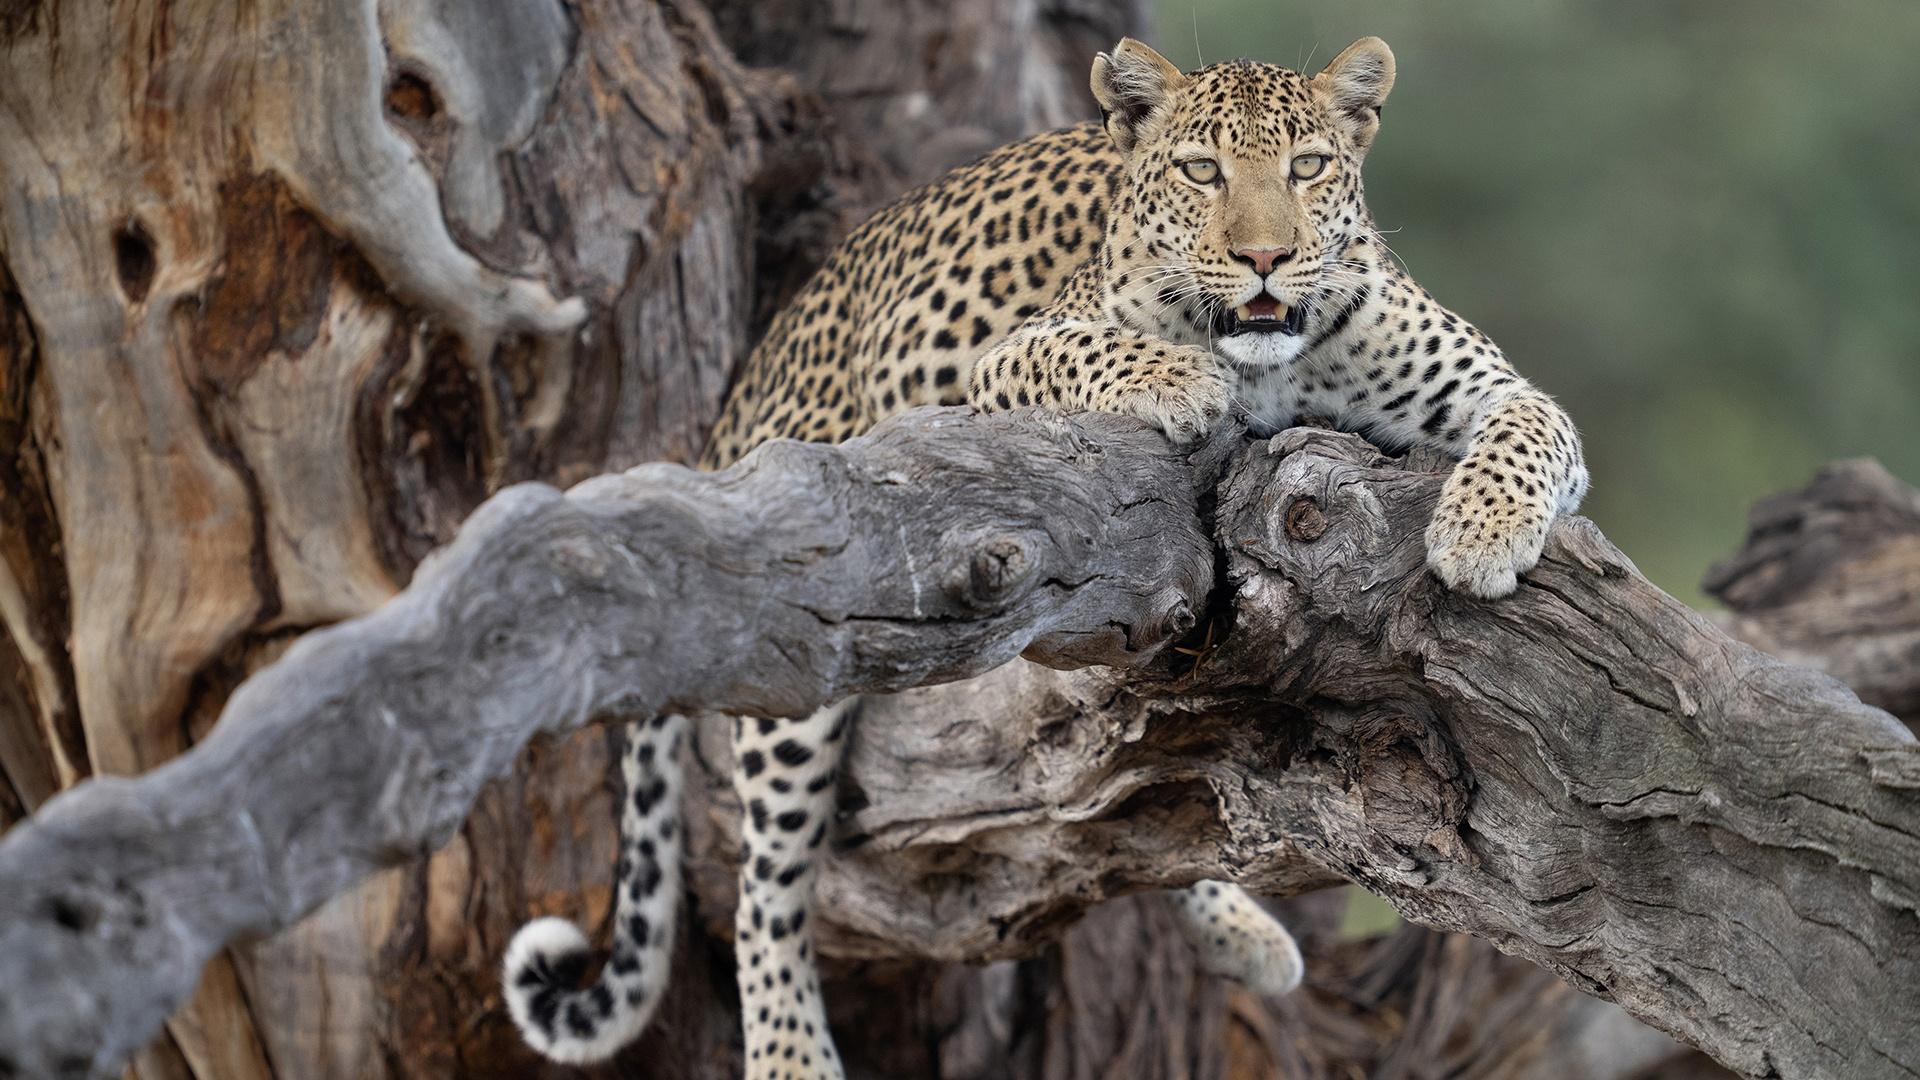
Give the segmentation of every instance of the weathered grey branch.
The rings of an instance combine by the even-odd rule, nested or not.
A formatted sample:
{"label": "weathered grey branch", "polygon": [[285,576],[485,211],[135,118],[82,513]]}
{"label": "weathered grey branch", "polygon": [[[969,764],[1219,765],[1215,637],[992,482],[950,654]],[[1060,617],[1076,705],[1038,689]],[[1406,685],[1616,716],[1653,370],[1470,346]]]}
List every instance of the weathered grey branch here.
{"label": "weathered grey branch", "polygon": [[1866,701],[1920,724],[1920,492],[1896,479],[1875,461],[1855,460],[1826,466],[1806,487],[1766,499],[1752,508],[1746,545],[1710,572],[1705,587],[1734,611],[1724,624],[1732,634],[1775,655],[1821,669],[1845,681]]}
{"label": "weathered grey branch", "polygon": [[1135,663],[1192,626],[1213,574],[1212,548],[1195,513],[1202,486],[1229,444],[1226,436],[1201,454],[1214,464],[1196,470],[1155,435],[1117,418],[1028,416],[974,423],[955,411],[921,413],[844,449],[775,444],[728,473],[708,476],[664,464],[593,479],[568,492],[524,484],[490,499],[397,599],[372,614],[310,635],[234,694],[213,734],[191,752],[135,779],[95,778],[57,797],[0,841],[0,1077],[112,1075],[192,991],[205,962],[230,939],[282,929],[374,869],[425,855],[450,839],[486,780],[504,772],[531,734],[569,729],[595,717],[701,707],[771,715],[800,714],[856,691],[888,690],[975,674],[1028,650],[1059,663]]}
{"label": "weathered grey branch", "polygon": [[[874,702],[854,747],[842,857],[829,863],[825,949],[843,955],[989,958],[1026,951],[1093,901],[1143,887],[1224,875],[1280,892],[1351,878],[1428,924],[1485,936],[1755,1075],[1909,1076],[1919,1072],[1920,755],[1907,731],[1827,677],[1778,662],[1734,641],[1650,585],[1584,520],[1561,527],[1519,596],[1490,605],[1450,596],[1423,573],[1420,536],[1439,478],[1400,467],[1352,437],[1301,429],[1239,451],[1207,500],[1230,435],[1186,461],[1122,419],[1025,414],[979,421],[923,410],[840,449],[775,444],[724,475],[651,466],[567,492],[524,486],[497,496],[379,613],[311,635],[235,694],[212,738],[146,777],[84,783],[0,840],[0,986],[34,988],[0,998],[0,1058],[24,1076],[109,1074],[187,994],[207,957],[233,936],[281,928],[369,871],[431,851],[532,732],[678,707],[793,714],[851,692],[890,691],[972,675],[1025,652],[1049,664],[1142,663],[1133,676],[1010,665],[983,679]],[[1190,630],[1212,589],[1215,646],[1196,663],[1158,648]],[[703,815],[695,858],[725,845],[724,814]],[[724,873],[695,876],[708,901],[723,901]]]}
{"label": "weathered grey branch", "polygon": [[[1226,559],[1232,631],[1187,679],[1171,683],[1015,666],[961,686],[935,687],[871,704],[854,749],[855,806],[846,833],[862,843],[826,868],[828,953],[973,958],[1019,955],[1090,904],[1139,886],[1227,876],[1281,894],[1337,876],[1362,883],[1426,926],[1481,935],[1755,1076],[1910,1076],[1920,1071],[1920,1001],[1894,988],[1920,984],[1920,754],[1905,729],[1830,678],[1749,649],[1647,582],[1586,520],[1565,523],[1517,596],[1489,605],[1447,594],[1424,573],[1420,538],[1439,477],[1405,470],[1353,437],[1298,429],[1239,459],[1220,489],[1216,531]],[[728,876],[696,872],[711,923],[731,905]],[[727,807],[696,840],[729,850]],[[702,759],[725,760],[710,740]]]}

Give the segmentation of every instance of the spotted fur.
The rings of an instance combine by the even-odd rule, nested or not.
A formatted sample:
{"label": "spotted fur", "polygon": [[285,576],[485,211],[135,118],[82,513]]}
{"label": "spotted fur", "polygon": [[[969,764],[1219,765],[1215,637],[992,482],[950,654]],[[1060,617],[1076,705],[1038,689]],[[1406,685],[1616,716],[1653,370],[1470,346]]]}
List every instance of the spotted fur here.
{"label": "spotted fur", "polygon": [[1217,882],[1205,882],[1172,895],[1173,907],[1185,936],[1193,943],[1202,965],[1209,972],[1234,979],[1265,995],[1284,995],[1298,986],[1304,973],[1303,961],[1293,936],[1256,901],[1235,885]]}
{"label": "spotted fur", "polygon": [[[1513,371],[1492,341],[1432,299],[1391,257],[1365,208],[1359,173],[1395,73],[1392,54],[1378,39],[1362,39],[1313,76],[1244,60],[1185,73],[1131,39],[1095,61],[1092,83],[1104,120],[1017,142],[904,197],[853,232],[780,315],[749,360],[701,461],[723,468],[771,437],[839,442],[912,405],[969,403],[986,412],[1035,405],[1135,414],[1180,441],[1206,433],[1237,400],[1266,431],[1315,415],[1391,448],[1437,447],[1458,456],[1427,534],[1428,564],[1449,587],[1490,599],[1509,593],[1537,559],[1549,524],[1577,505],[1588,483],[1576,431],[1562,410]],[[852,704],[843,702],[799,721],[751,718],[734,722],[735,786],[745,810],[736,947],[749,1078],[843,1076],[825,1021],[811,948],[811,887],[827,833]],[[629,788],[612,959],[595,984],[577,990],[586,943],[570,926],[542,919],[514,939],[507,966],[509,1006],[532,1045],[560,1061],[587,1061],[610,1053],[645,1025],[664,983],[665,952],[679,877],[676,821],[663,807],[677,790],[678,720],[633,725],[624,770]],[[1203,883],[1176,897],[1175,911],[1207,968],[1276,994],[1298,984],[1301,960],[1290,935],[1249,896],[1227,883]]]}
{"label": "spotted fur", "polygon": [[[1537,561],[1550,523],[1578,506],[1588,482],[1577,432],[1561,408],[1517,374],[1491,339],[1434,300],[1392,259],[1364,204],[1359,170],[1395,75],[1392,54],[1379,39],[1362,39],[1313,77],[1265,64],[1235,62],[1184,75],[1146,46],[1127,41],[1095,67],[1094,88],[1123,157],[1100,252],[1075,270],[1055,299],[970,367],[970,401],[986,411],[1037,404],[1131,412],[1179,439],[1190,438],[1223,409],[1223,382],[1266,431],[1315,414],[1391,448],[1437,447],[1462,459],[1447,481],[1426,536],[1429,566],[1448,586],[1487,599],[1505,596]],[[1237,306],[1275,300],[1293,324],[1260,332],[1234,332],[1253,324],[1224,317]],[[1199,159],[1215,166],[1217,183],[1195,182],[1185,166]],[[1302,179],[1291,168],[1304,157],[1325,159],[1318,174]]]}
{"label": "spotted fur", "polygon": [[579,1064],[602,1060],[636,1037],[652,1017],[666,983],[682,890],[680,801],[682,773],[678,760],[687,720],[671,714],[628,725],[622,764],[624,787],[620,856],[616,871],[614,947],[595,982],[581,986],[589,956],[588,941],[572,924],[557,918],[542,918],[524,926],[510,943],[505,960],[504,992],[511,1016],[531,1046],[556,1062]]}

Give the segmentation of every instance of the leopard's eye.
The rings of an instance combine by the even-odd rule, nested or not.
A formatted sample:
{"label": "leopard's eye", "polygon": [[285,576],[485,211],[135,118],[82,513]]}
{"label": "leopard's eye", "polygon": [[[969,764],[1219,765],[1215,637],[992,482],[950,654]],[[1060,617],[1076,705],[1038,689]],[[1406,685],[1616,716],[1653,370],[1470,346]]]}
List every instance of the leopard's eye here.
{"label": "leopard's eye", "polygon": [[1218,182],[1220,174],[1219,164],[1215,161],[1203,158],[1188,160],[1180,164],[1180,168],[1189,180],[1202,185],[1211,185]]}
{"label": "leopard's eye", "polygon": [[1291,174],[1298,180],[1311,180],[1321,175],[1325,168],[1328,160],[1327,155],[1321,154],[1304,154],[1294,157],[1291,164]]}

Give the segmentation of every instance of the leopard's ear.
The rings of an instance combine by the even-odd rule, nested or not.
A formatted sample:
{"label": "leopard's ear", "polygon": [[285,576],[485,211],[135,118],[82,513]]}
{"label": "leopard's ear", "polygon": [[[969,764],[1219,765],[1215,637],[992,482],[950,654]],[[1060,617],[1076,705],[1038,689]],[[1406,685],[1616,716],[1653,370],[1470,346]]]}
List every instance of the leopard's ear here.
{"label": "leopard's ear", "polygon": [[1334,120],[1343,127],[1360,150],[1367,150],[1379,130],[1382,106],[1395,80],[1395,61],[1391,49],[1379,37],[1366,37],[1355,42],[1333,59],[1313,80],[1328,94]]}
{"label": "leopard's ear", "polygon": [[1111,53],[1098,53],[1093,64],[1090,81],[1092,92],[1101,109],[1106,131],[1118,149],[1127,154],[1139,143],[1143,128],[1185,78],[1178,68],[1150,47],[1133,38],[1123,38]]}

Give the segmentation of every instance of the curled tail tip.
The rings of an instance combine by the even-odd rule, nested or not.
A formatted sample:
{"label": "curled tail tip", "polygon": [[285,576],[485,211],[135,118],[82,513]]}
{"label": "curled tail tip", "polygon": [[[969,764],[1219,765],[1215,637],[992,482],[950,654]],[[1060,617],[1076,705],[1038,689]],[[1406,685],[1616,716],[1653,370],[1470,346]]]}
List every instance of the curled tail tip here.
{"label": "curled tail tip", "polygon": [[610,1038],[619,1025],[605,1024],[606,1013],[593,1017],[581,1011],[580,1000],[593,998],[596,988],[580,990],[580,982],[591,956],[591,944],[574,924],[558,917],[543,917],[523,925],[511,939],[503,964],[503,990],[510,1015],[526,1042],[544,1057],[563,1064],[584,1064],[610,1057],[624,1045],[625,1038]]}

